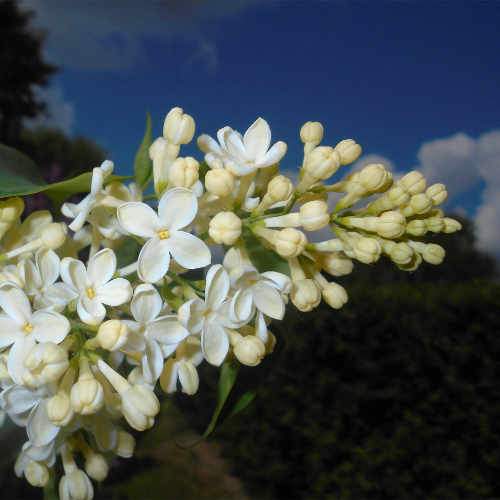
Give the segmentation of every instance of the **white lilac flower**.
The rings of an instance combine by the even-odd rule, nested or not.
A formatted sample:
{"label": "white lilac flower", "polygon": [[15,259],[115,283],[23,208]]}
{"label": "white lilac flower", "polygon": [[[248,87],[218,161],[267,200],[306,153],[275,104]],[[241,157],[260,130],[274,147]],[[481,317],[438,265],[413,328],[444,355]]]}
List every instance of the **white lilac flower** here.
{"label": "white lilac flower", "polygon": [[112,162],[107,160],[102,163],[100,167],[95,167],[92,172],[92,179],[89,194],[77,204],[69,203],[64,203],[61,208],[61,211],[65,216],[74,219],[69,226],[72,231],[77,231],[81,229],[87,220],[91,211],[105,195],[103,192],[104,183],[107,177],[112,173],[114,166]]}
{"label": "white lilac flower", "polygon": [[94,325],[101,323],[105,316],[106,312],[104,305],[113,306],[119,306],[129,301],[132,295],[132,290],[129,281],[123,278],[112,279],[116,270],[116,257],[113,251],[106,248],[97,253],[89,259],[87,267],[79,260],[72,258],[64,258],[61,263],[61,277],[66,285],[64,289],[69,299],[73,300],[77,299],[77,312],[81,320],[87,324]]}
{"label": "white lilac flower", "polygon": [[271,147],[271,131],[267,122],[259,117],[247,130],[243,136],[238,132],[227,126],[219,130],[217,134],[218,142],[206,134],[199,137],[198,145],[205,154],[205,159],[211,168],[218,168],[222,165],[235,175],[242,176],[250,174],[261,168],[269,167],[279,162],[285,154],[287,149],[286,143],[281,141],[277,142]]}
{"label": "white lilac flower", "polygon": [[198,205],[195,194],[190,190],[183,188],[175,188],[166,192],[159,201],[158,213],[144,203],[127,203],[118,207],[118,219],[123,228],[131,234],[147,239],[138,257],[138,274],[142,281],[153,283],[159,281],[168,271],[171,257],[184,268],[191,269],[201,268],[209,264],[211,260],[210,250],[204,242],[195,236],[182,230],[192,223],[197,213]]}
{"label": "white lilac flower", "polygon": [[284,295],[289,293],[291,286],[291,281],[289,277],[279,272],[269,271],[260,274],[249,260],[244,258],[239,250],[233,248],[226,253],[223,263],[224,267],[228,270],[231,281],[232,287],[237,290],[231,302],[231,311],[234,321],[248,321],[253,315],[254,307],[271,318],[281,320],[285,312],[285,304]]}
{"label": "white lilac flower", "polygon": [[22,383],[22,375],[24,371],[24,359],[36,342],[52,342],[57,344],[63,341],[70,329],[70,323],[66,318],[57,312],[45,310],[32,311],[30,303],[24,291],[11,283],[5,283],[0,286],[0,305],[4,313],[0,315],[0,349],[11,345],[7,364],[9,373],[13,380],[17,383]]}
{"label": "white lilac flower", "polygon": [[172,393],[176,391],[179,384],[183,392],[189,395],[193,395],[197,392],[199,385],[199,376],[196,367],[203,361],[203,355],[199,338],[195,336],[189,336],[176,348],[175,355],[167,360],[161,373],[160,382],[162,389],[167,393]]}
{"label": "white lilac flower", "polygon": [[229,341],[227,329],[239,326],[232,321],[229,316],[229,305],[228,296],[230,289],[230,277],[222,265],[213,265],[209,270],[206,277],[205,300],[197,298],[184,303],[178,311],[180,321],[193,334],[201,334],[201,347],[205,358],[209,363],[218,366],[224,361],[229,349]]}
{"label": "white lilac flower", "polygon": [[176,315],[160,315],[163,307],[163,302],[157,290],[151,284],[143,284],[136,287],[130,306],[130,310],[135,321],[125,320],[124,322],[136,338],[142,339],[142,346],[136,346],[136,350],[143,351],[141,363],[144,381],[149,384],[154,384],[158,379],[163,369],[163,360],[177,349],[177,346],[190,334],[179,321]]}

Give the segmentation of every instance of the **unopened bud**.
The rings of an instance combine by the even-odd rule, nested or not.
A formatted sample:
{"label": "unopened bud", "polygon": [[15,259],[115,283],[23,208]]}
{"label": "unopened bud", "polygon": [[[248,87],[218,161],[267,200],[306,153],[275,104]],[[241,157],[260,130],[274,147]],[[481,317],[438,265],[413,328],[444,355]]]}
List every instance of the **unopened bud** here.
{"label": "unopened bud", "polygon": [[425,222],[428,230],[432,232],[437,233],[441,232],[444,228],[444,219],[441,217],[430,217],[426,219],[425,218]]}
{"label": "unopened bud", "polygon": [[179,187],[190,188],[199,180],[199,165],[198,161],[191,157],[184,158],[177,158],[170,167],[168,172],[169,182],[172,186]]}
{"label": "unopened bud", "polygon": [[83,415],[87,415],[95,413],[100,410],[104,402],[104,396],[102,386],[93,375],[88,366],[88,362],[82,362],[78,381],[72,386],[70,396],[72,408],[75,412]]}
{"label": "unopened bud", "polygon": [[92,483],[86,474],[81,469],[75,468],[61,478],[59,485],[59,494],[60,500],[92,500],[94,493]]}
{"label": "unopened bud", "polygon": [[321,200],[314,200],[306,203],[300,207],[300,222],[306,231],[316,231],[328,225],[329,221],[328,207],[327,203]]}
{"label": "unopened bud", "polygon": [[243,336],[234,346],[233,350],[235,357],[243,364],[249,366],[257,366],[262,360],[266,352],[266,348],[263,342],[257,337],[253,335]]}
{"label": "unopened bud", "polygon": [[5,200],[0,200],[0,240],[20,216],[24,210],[24,203],[22,199],[23,198],[16,197]]}
{"label": "unopened bud", "polygon": [[320,256],[320,262],[322,269],[328,273],[333,276],[342,276],[347,275],[351,273],[353,269],[353,263],[351,259],[341,252],[334,252],[330,253],[326,253]]}
{"label": "unopened bud", "polygon": [[357,182],[359,182],[367,192],[375,192],[385,189],[392,181],[392,174],[381,164],[369,164],[362,169],[359,173]]}
{"label": "unopened bud", "polygon": [[335,309],[339,309],[348,301],[348,297],[346,291],[342,286],[334,282],[330,282],[322,287],[322,296],[326,303],[331,307]]}
{"label": "unopened bud", "polygon": [[211,219],[209,223],[209,236],[213,239],[215,243],[227,245],[231,245],[235,243],[241,235],[242,227],[242,221],[237,215],[232,212],[226,211],[228,212],[220,212]]}
{"label": "unopened bud", "polygon": [[64,244],[66,238],[67,232],[67,228],[66,224],[62,223],[50,223],[43,229],[40,236],[44,247],[50,249],[54,250],[58,248]]}
{"label": "unopened bud", "polygon": [[290,179],[282,175],[278,175],[271,180],[268,185],[266,194],[270,199],[272,203],[275,203],[288,200],[293,192],[293,185]]}
{"label": "unopened bud", "polygon": [[74,414],[69,395],[64,391],[60,391],[49,399],[47,405],[47,411],[49,420],[56,426],[63,427],[69,423]]}
{"label": "unopened bud", "polygon": [[353,248],[356,259],[366,264],[370,264],[376,262],[379,258],[381,253],[381,249],[380,245],[376,239],[367,237],[360,237],[354,241]]}
{"label": "unopened bud", "polygon": [[45,487],[49,480],[49,473],[48,469],[46,465],[42,463],[34,461],[30,461],[25,468],[24,473],[25,477],[29,484],[35,487]]}
{"label": "unopened bud", "polygon": [[426,181],[424,177],[420,172],[416,171],[411,171],[404,176],[398,181],[398,185],[402,187],[411,195],[415,195],[421,193],[425,190],[426,186]]}
{"label": "unopened bud", "polygon": [[301,127],[300,134],[301,141],[305,144],[312,144],[315,146],[321,142],[323,138],[324,130],[323,125],[319,122],[308,121]]}
{"label": "unopened bud", "polygon": [[432,200],[433,205],[437,206],[443,203],[447,198],[448,194],[445,185],[440,183],[432,185],[428,187],[426,191],[426,195]]}
{"label": "unopened bud", "polygon": [[117,438],[117,442],[115,450],[114,450],[117,455],[123,458],[129,458],[133,455],[135,447],[135,438],[129,433],[125,431],[118,431]]}
{"label": "unopened bud", "polygon": [[35,345],[24,360],[24,365],[27,370],[23,377],[26,384],[31,387],[35,387],[57,381],[65,372],[69,366],[67,351],[60,346],[52,342],[44,342]]}
{"label": "unopened bud", "polygon": [[332,147],[326,146],[320,146],[313,149],[310,154],[306,157],[303,168],[305,173],[312,179],[316,181],[327,179],[335,173],[340,166],[340,156]]}
{"label": "unopened bud", "polygon": [[235,181],[234,177],[232,173],[225,169],[217,168],[208,171],[205,176],[205,187],[208,192],[215,195],[220,197],[224,197],[228,196],[232,193],[234,189]]}
{"label": "unopened bud", "polygon": [[98,332],[96,338],[101,347],[109,351],[114,351],[119,349],[125,345],[128,340],[129,335],[129,331],[125,323],[119,320],[115,319],[106,321],[99,326]]}
{"label": "unopened bud", "polygon": [[406,220],[404,216],[400,212],[394,211],[388,211],[381,214],[378,218],[376,226],[377,233],[384,238],[390,239],[394,239],[400,237],[404,233]]}
{"label": "unopened bud", "polygon": [[307,243],[307,238],[302,231],[292,228],[284,228],[276,234],[275,246],[278,254],[285,258],[289,258],[296,257],[303,252]]}
{"label": "unopened bud", "polygon": [[335,147],[335,151],[339,154],[341,165],[347,165],[354,162],[360,157],[362,153],[362,149],[360,145],[356,143],[353,139],[346,139],[339,142]]}
{"label": "unopened bud", "polygon": [[445,255],[445,250],[441,246],[436,244],[431,243],[425,245],[425,249],[422,253],[422,257],[428,264],[438,265],[442,263],[444,259]]}
{"label": "unopened bud", "polygon": [[460,222],[454,219],[445,217],[443,220],[444,224],[444,227],[443,232],[448,234],[456,232],[462,229],[462,226]]}
{"label": "unopened bud", "polygon": [[419,215],[427,213],[432,207],[432,200],[424,193],[414,194],[410,199],[409,204],[402,209],[403,214],[406,216]]}
{"label": "unopened bud", "polygon": [[152,390],[145,385],[138,384],[130,387],[129,389],[121,393],[122,407],[121,407],[123,415],[131,427],[139,431],[143,431],[153,426],[154,422],[154,417],[159,413],[160,407],[158,399]]}
{"label": "unopened bud", "polygon": [[193,118],[189,115],[184,113],[182,108],[178,107],[175,107],[170,110],[165,119],[163,129],[163,135],[168,141],[174,144],[187,144],[192,140],[195,130],[195,123]]}
{"label": "unopened bud", "polygon": [[407,243],[403,242],[395,243],[389,254],[389,256],[394,263],[398,265],[406,265],[411,262],[414,255],[414,251]]}
{"label": "unopened bud", "polygon": [[91,452],[87,454],[85,461],[85,470],[89,477],[99,482],[103,481],[107,477],[109,468],[108,464],[102,454]]}
{"label": "unopened bud", "polygon": [[303,312],[308,312],[317,307],[321,301],[321,293],[320,289],[314,280],[310,279],[300,279],[302,280],[293,281],[290,299],[297,309]]}
{"label": "unopened bud", "polygon": [[425,220],[419,219],[415,219],[413,220],[408,222],[406,228],[406,233],[417,237],[425,235],[428,229]]}

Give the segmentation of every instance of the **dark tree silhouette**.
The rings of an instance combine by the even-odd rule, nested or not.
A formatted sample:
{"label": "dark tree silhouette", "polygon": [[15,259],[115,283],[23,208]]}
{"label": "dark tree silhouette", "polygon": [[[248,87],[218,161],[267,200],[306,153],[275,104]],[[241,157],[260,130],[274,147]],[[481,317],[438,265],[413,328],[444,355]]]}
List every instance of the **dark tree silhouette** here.
{"label": "dark tree silhouette", "polygon": [[42,52],[44,36],[29,26],[33,13],[21,11],[14,0],[0,0],[0,134],[0,142],[17,147],[22,127],[22,118],[33,118],[45,110],[45,104],[36,97],[35,86],[46,86],[49,78],[57,68],[45,61]]}

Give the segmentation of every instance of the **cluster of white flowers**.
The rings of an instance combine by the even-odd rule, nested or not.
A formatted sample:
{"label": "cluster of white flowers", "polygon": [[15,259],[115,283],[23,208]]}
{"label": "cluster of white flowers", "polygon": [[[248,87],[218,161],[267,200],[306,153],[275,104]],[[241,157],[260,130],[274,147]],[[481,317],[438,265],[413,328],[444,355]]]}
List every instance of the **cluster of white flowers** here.
{"label": "cluster of white flowers", "polygon": [[[338,277],[352,272],[354,259],[369,265],[385,255],[403,270],[414,270],[423,261],[439,265],[445,254],[440,246],[422,241],[426,232],[456,232],[461,225],[437,208],[447,197],[443,184],[428,185],[420,173],[413,171],[396,181],[382,165],[373,163],[329,186],[323,182],[361,155],[361,147],[351,139],[343,140],[334,147],[320,145],[324,131],[320,122],[307,122],[299,132],[305,149],[297,185],[277,167],[287,151],[285,142],[271,143],[271,131],[266,121],[259,117],[243,135],[227,126],[217,132],[217,141],[205,134],[197,138],[205,162],[179,156],[181,147],[194,139],[195,121],[178,107],[167,114],[162,135],[149,147],[154,194],[142,194],[147,187],[114,179],[110,160],[93,169],[90,190],[78,204],[64,203],[61,210],[68,224],[54,220],[49,212],[38,211],[21,220],[24,205],[20,197],[0,201],[0,407],[16,424],[27,427],[27,438],[14,469],[34,486],[44,487],[59,456],[64,472],[58,486],[61,499],[92,499],[93,481],[102,481],[108,473],[108,461],[112,454],[128,458],[134,453],[134,437],[126,431],[122,417],[136,432],[151,428],[160,409],[157,383],[168,395],[178,390],[193,396],[199,387],[198,366],[204,361],[218,367],[226,360],[254,367],[273,350],[276,339],[268,329],[269,320],[282,320],[289,300],[301,311],[310,311],[323,301],[338,309],[348,300],[345,289],[322,274]],[[142,246],[134,262],[118,269],[116,250],[132,243]],[[330,226],[333,238],[314,243],[307,234]],[[215,263],[209,248],[220,245],[225,253],[221,263]]]}

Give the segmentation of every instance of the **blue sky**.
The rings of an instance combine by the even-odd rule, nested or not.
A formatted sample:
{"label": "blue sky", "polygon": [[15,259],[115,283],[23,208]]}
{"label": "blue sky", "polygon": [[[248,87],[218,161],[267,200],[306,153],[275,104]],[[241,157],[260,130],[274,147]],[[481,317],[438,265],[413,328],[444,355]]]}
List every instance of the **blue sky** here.
{"label": "blue sky", "polygon": [[462,209],[477,218],[479,238],[486,249],[500,252],[500,241],[491,225],[500,215],[500,67],[498,27],[500,23],[500,2],[419,1],[410,2],[348,1],[171,0],[164,2],[65,2],[61,0],[23,0],[22,4],[37,11],[37,24],[48,30],[47,56],[62,68],[48,92],[53,112],[52,120],[73,133],[87,135],[103,145],[122,172],[129,170],[143,131],[145,110],[151,111],[158,136],[164,115],[171,106],[179,105],[196,118],[198,132],[214,133],[225,124],[243,131],[259,115],[269,121],[275,140],[284,140],[290,145],[285,165],[292,169],[301,161],[298,129],[305,120],[320,120],[326,127],[325,143],[333,143],[351,136],[363,145],[365,153],[386,159],[396,171],[420,167],[433,180],[441,179],[450,184],[450,208]]}

